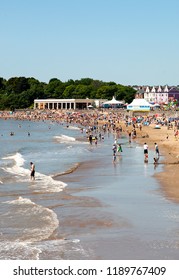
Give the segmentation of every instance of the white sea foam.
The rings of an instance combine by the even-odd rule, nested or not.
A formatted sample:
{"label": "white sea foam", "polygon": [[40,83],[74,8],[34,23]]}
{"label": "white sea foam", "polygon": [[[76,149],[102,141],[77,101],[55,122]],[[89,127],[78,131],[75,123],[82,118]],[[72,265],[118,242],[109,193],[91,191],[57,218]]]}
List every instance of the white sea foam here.
{"label": "white sea foam", "polygon": [[64,260],[65,259],[89,259],[92,255],[92,249],[91,251],[87,248],[84,249],[79,239],[58,239],[54,240],[45,240],[35,245],[41,250],[40,258],[45,259],[49,258],[52,259]]}
{"label": "white sea foam", "polygon": [[[35,175],[35,181],[31,181],[32,184],[33,182],[33,190],[34,192],[38,192],[42,190],[45,192],[59,192],[63,190],[66,186],[68,184],[62,183],[64,182],[54,180],[51,176],[36,172]],[[16,181],[23,182],[29,182],[30,180],[30,173],[29,169],[23,167],[25,161],[23,157],[20,153],[16,153],[16,154],[6,157],[3,158],[3,160],[13,160],[15,165],[3,167],[2,169],[7,172],[11,174],[14,174],[15,176]]]}
{"label": "white sea foam", "polygon": [[[46,175],[36,172],[36,177],[35,181],[32,181],[33,185],[34,192],[38,192],[42,190],[45,192],[49,193],[52,192],[59,192],[63,190],[67,185],[67,184],[61,181],[57,181],[55,180],[50,176]],[[35,182],[35,187],[34,185]]]}
{"label": "white sea foam", "polygon": [[15,260],[19,259],[24,260],[37,260],[39,259],[39,255],[41,252],[40,248],[37,248],[34,246],[25,242],[16,242],[2,241],[4,242],[0,242],[0,259],[3,260]]}
{"label": "white sea foam", "polygon": [[20,196],[19,195],[18,199],[10,201],[3,202],[1,203],[8,204],[15,204],[19,205],[26,204],[27,206],[27,204],[31,205],[35,205],[35,203],[31,201],[31,200],[27,198],[23,198]]}
{"label": "white sea foam", "polygon": [[80,130],[80,128],[75,126],[68,126],[67,129],[76,130]]}
{"label": "white sea foam", "polygon": [[[20,198],[10,201],[3,202],[3,204],[9,204],[8,216],[8,220],[7,223],[9,228],[14,228],[14,221],[16,226],[15,227],[14,238],[20,242],[24,241],[29,242],[35,242],[43,240],[49,238],[54,231],[59,226],[59,222],[56,213],[52,210],[43,206],[37,204],[28,199],[29,198],[18,197]],[[3,219],[7,219],[7,214],[1,219],[0,224],[3,231]]]}
{"label": "white sea foam", "polygon": [[79,239],[59,239],[55,240],[46,240],[38,242],[31,243],[27,242],[22,242],[0,241],[0,260],[33,260],[48,259],[48,258],[61,260],[66,259],[71,259],[75,257],[75,255],[78,260],[82,257],[80,256],[86,257],[85,256],[89,258],[89,252],[88,252],[83,249]]}
{"label": "white sea foam", "polygon": [[80,145],[84,144],[87,145],[85,144],[89,145],[88,141],[86,141],[85,137],[84,139],[79,137],[79,139],[73,138],[75,137],[70,137],[65,135],[61,135],[59,136],[54,136],[55,141],[57,141],[59,143],[66,144],[70,144],[68,145],[73,144],[73,145],[76,144],[80,144]]}
{"label": "white sea foam", "polygon": [[5,159],[14,159],[17,163],[18,166],[22,166],[23,165],[25,161],[21,154],[20,153],[16,153],[16,154],[2,158]]}
{"label": "white sea foam", "polygon": [[9,156],[3,158],[3,160],[11,160],[11,159],[13,160],[15,164],[12,166],[11,167],[7,166],[8,167],[3,167],[2,169],[9,173],[11,173],[19,176],[26,177],[27,177],[27,173],[29,176],[29,170],[22,167],[24,165],[25,161],[23,157],[20,153],[16,153],[16,154]]}
{"label": "white sea foam", "polygon": [[[8,211],[8,218],[6,214],[5,217],[1,217],[0,224],[2,231],[2,235],[0,241],[0,259],[23,259],[21,260],[30,259],[39,259],[43,258],[60,259],[68,259],[72,256],[78,258],[84,257],[88,256],[88,252],[86,252],[80,243],[80,239],[61,239],[51,240],[50,237],[54,231],[59,226],[59,222],[56,214],[52,210],[37,204],[32,201],[28,198],[24,198],[20,196],[20,197],[14,200],[8,200],[2,204],[9,204]],[[5,227],[5,233],[3,236],[3,226],[5,221],[7,221],[6,224],[10,230],[13,229],[11,233],[10,239],[6,240],[7,236]]]}
{"label": "white sea foam", "polygon": [[173,210],[169,209],[163,213],[163,216],[168,219],[170,220],[174,220],[178,222],[179,222],[179,215],[178,211]]}
{"label": "white sea foam", "polygon": [[55,139],[60,142],[63,143],[75,142],[77,140],[73,137],[72,137],[65,135],[61,134],[60,136],[54,136]]}

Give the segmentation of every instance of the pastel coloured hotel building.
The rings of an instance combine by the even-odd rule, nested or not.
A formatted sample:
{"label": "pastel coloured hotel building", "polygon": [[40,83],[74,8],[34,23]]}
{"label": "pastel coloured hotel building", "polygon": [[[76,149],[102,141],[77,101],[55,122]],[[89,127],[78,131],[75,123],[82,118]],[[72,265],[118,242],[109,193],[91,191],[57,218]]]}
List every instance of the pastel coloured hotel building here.
{"label": "pastel coloured hotel building", "polygon": [[179,103],[179,89],[176,87],[170,87],[167,85],[163,86],[143,86],[138,88],[136,94],[135,98],[143,98],[150,103],[155,104],[167,104],[172,101],[177,100],[178,100]]}

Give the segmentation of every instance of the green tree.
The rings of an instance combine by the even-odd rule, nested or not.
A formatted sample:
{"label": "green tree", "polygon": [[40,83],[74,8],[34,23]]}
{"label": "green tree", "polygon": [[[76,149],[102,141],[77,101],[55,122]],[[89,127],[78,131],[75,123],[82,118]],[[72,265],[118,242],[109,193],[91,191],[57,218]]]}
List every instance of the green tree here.
{"label": "green tree", "polygon": [[0,91],[5,89],[6,84],[6,80],[1,77],[0,78]]}
{"label": "green tree", "polygon": [[84,85],[88,86],[92,84],[93,80],[90,78],[83,78],[79,80],[75,80],[75,84],[78,85]]}
{"label": "green tree", "polygon": [[58,95],[57,87],[59,90],[61,95],[63,93],[60,90],[61,87],[62,91],[64,90],[64,87],[62,87],[63,83],[58,79],[54,78],[52,79],[51,79],[47,85],[46,85],[44,93],[45,93],[46,98],[59,98]]}
{"label": "green tree", "polygon": [[44,93],[46,85],[46,83],[40,82],[37,80],[33,78],[29,78],[30,89],[26,92],[31,96],[31,100],[34,99],[40,98],[39,99],[47,98]]}
{"label": "green tree", "polygon": [[13,77],[8,80],[6,80],[1,77],[0,80],[0,109],[3,110],[13,108],[24,108],[33,107],[34,99],[57,98],[63,98],[67,99],[74,98],[83,98],[102,99],[106,99],[110,100],[114,95],[117,100],[124,100],[129,103],[134,99],[136,91],[132,87],[119,84],[117,84],[114,82],[105,82],[88,78],[83,78],[80,80],[75,80],[75,81],[71,79],[64,83],[60,80],[56,78],[52,78],[48,83],[41,82],[36,79],[32,77]]}
{"label": "green tree", "polygon": [[75,99],[79,98],[80,100],[80,98],[84,99],[86,98],[90,98],[91,93],[92,89],[93,88],[89,85],[86,85],[80,84],[76,86],[74,91],[73,94],[73,98],[77,98]]}
{"label": "green tree", "polygon": [[20,93],[30,88],[30,86],[28,82],[28,78],[22,77],[12,77],[14,78],[10,78],[7,82],[6,85],[6,89],[8,94],[15,93]]}
{"label": "green tree", "polygon": [[73,98],[73,95],[76,87],[74,86],[76,85],[70,85],[66,87],[63,93],[63,98],[66,99]]}
{"label": "green tree", "polygon": [[97,90],[97,95],[95,96],[99,99],[112,99],[113,95],[114,97],[117,91],[117,86],[115,85],[104,85],[102,86]]}

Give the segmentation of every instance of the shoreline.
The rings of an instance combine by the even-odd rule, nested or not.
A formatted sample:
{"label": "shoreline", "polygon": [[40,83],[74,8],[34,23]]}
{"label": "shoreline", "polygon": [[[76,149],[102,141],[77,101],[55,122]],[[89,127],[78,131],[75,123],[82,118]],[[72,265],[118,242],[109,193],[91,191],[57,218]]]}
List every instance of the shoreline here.
{"label": "shoreline", "polygon": [[[125,115],[111,114],[105,115],[103,114],[98,121],[97,135],[101,132],[104,136],[104,140],[98,141],[97,148],[93,142],[92,147],[87,139],[84,148],[82,145],[82,156],[75,158],[66,165],[62,157],[62,167],[57,165],[49,169],[42,168],[43,172],[47,171],[53,179],[66,183],[66,187],[60,192],[45,194],[41,188],[30,183],[27,192],[23,190],[23,196],[28,197],[38,205],[42,205],[54,212],[59,222],[58,226],[54,232],[43,244],[47,242],[49,250],[42,252],[41,257],[47,259],[52,256],[59,256],[58,247],[51,253],[51,247],[55,241],[54,248],[62,240],[69,240],[68,244],[64,246],[64,253],[63,258],[69,258],[68,254],[71,249],[71,240],[80,240],[79,245],[88,255],[70,253],[71,258],[82,259],[86,258],[93,259],[129,259],[131,255],[135,259],[161,259],[164,255],[168,258],[178,258],[178,250],[174,251],[178,242],[176,234],[177,221],[172,218],[178,210],[177,178],[174,184],[177,189],[170,189],[170,176],[175,179],[178,174],[170,175],[173,170],[178,170],[178,143],[175,139],[173,130],[168,131],[167,126],[163,126],[159,129],[155,129],[155,122],[147,126],[143,125],[141,130],[136,122],[137,136],[129,142],[129,134],[133,129],[133,124],[126,125]],[[54,131],[50,130],[48,139],[51,140],[51,135],[68,135],[85,139],[87,129],[96,122],[96,116],[91,117],[90,122],[85,127],[78,123],[82,119],[81,115],[68,125],[64,120],[62,131],[61,129],[62,119],[50,120],[44,123],[32,121],[29,130],[33,138],[33,131],[42,125],[45,129],[38,131],[39,147],[43,136],[42,131],[46,134],[47,128],[54,127]],[[8,130],[14,129],[15,137],[19,138],[19,129],[21,125],[26,140],[26,130],[29,126],[29,121],[12,121],[13,127],[3,120],[1,121],[2,127],[9,126],[4,132],[4,138],[12,140]],[[123,153],[118,156],[114,164],[112,156],[112,146],[115,140],[123,146]],[[153,164],[154,144],[156,140],[161,154],[158,167]],[[149,164],[143,162],[143,145],[145,141],[149,146]],[[103,133],[103,127],[107,123],[107,131]],[[48,157],[52,155],[53,149],[49,151]],[[172,141],[176,144],[170,149]],[[69,130],[77,127],[78,131]],[[168,184],[165,190],[164,182]],[[40,154],[44,149],[43,144]],[[165,138],[169,133],[169,139]],[[168,179],[167,183],[164,175]],[[113,128],[116,123],[116,129]],[[30,150],[27,150],[28,155]]]}
{"label": "shoreline", "polygon": [[[35,249],[40,248],[39,259],[131,259],[161,259],[163,256],[168,259],[177,259],[179,254],[178,250],[177,221],[178,205],[167,199],[163,185],[155,175],[162,171],[164,167],[177,166],[173,151],[168,151],[169,157],[168,162],[164,156],[164,145],[170,145],[170,141],[165,139],[167,128],[163,127],[159,130],[153,129],[155,123],[149,126],[143,126],[141,131],[136,123],[137,138],[131,139],[131,146],[128,137],[128,132],[133,130],[133,125],[126,126],[124,114],[118,117],[118,113],[109,114],[103,119],[104,114],[99,116],[97,132],[92,131],[93,135],[101,133],[104,137],[95,144],[95,142],[91,145],[86,137],[86,131],[96,120],[96,116],[92,116],[89,123],[84,127],[76,121],[83,119],[81,115],[72,121],[69,125],[65,122],[61,125],[62,119],[42,121],[12,120],[8,121],[0,120],[3,135],[1,139],[3,145],[7,142],[18,143],[17,146],[12,146],[13,153],[19,151],[25,160],[32,159],[36,163],[37,171],[48,176],[39,181],[37,172],[37,182],[25,181],[20,177],[20,184],[12,179],[10,184],[2,186],[3,196],[2,201],[15,201],[3,206],[3,213],[10,213],[10,218],[19,213],[13,209],[21,211],[19,215],[15,216],[16,222],[19,228],[26,228],[26,224],[22,214],[29,216],[29,222],[32,226],[33,231],[38,230],[42,240],[34,244]],[[156,139],[161,153],[159,164],[155,171],[153,161],[154,139]],[[112,148],[115,141],[122,144],[123,153],[117,155],[116,162],[113,162]],[[143,152],[144,140],[149,144],[149,164],[144,163]],[[53,233],[44,240],[43,229],[49,230],[55,223],[56,227]],[[65,187],[59,190],[55,188],[58,182],[52,181],[51,178],[63,182]],[[4,252],[4,257],[9,256],[18,257],[18,251],[14,250],[10,255],[9,251]],[[61,145],[59,141],[54,140],[54,136],[67,138],[66,143]],[[72,144],[77,137],[87,140],[85,144],[79,142]],[[11,234],[8,229],[12,219],[8,219],[5,223],[7,233]],[[32,249],[27,246],[28,259]],[[26,211],[26,207],[32,208],[30,215]],[[23,199],[14,207],[14,203],[19,202],[17,195]],[[103,124],[107,124],[107,130],[103,131]],[[48,151],[42,158],[38,159],[47,149]],[[13,137],[9,135],[11,130],[15,133]],[[26,134],[30,130],[31,138]],[[35,221],[38,214],[38,225]],[[6,148],[1,154],[6,154]],[[171,138],[173,138],[173,131],[171,131]],[[65,149],[72,145],[72,149]],[[149,137],[143,138],[147,133]],[[122,126],[122,131],[117,130]],[[78,240],[77,244],[72,241]],[[4,178],[8,176],[3,173]],[[45,224],[47,218],[49,223]],[[92,113],[88,113],[87,118]],[[39,214],[35,209],[39,209]]]}
{"label": "shoreline", "polygon": [[[135,141],[142,145],[146,142],[149,147],[149,159],[154,153],[154,143],[158,144],[160,153],[163,159],[160,158],[158,164],[163,164],[163,171],[155,175],[155,178],[160,182],[161,190],[166,197],[174,202],[179,203],[179,190],[178,186],[179,178],[178,166],[179,162],[179,138],[174,136],[175,127],[173,123],[173,129],[168,129],[167,125],[160,125],[160,129],[155,129],[156,123],[156,119],[166,119],[169,117],[176,116],[177,112],[167,112],[165,116],[165,112],[161,111],[162,112],[150,112],[150,114],[144,116],[144,120],[148,118],[152,120],[148,126],[142,125],[141,130],[137,125],[135,126],[137,135],[133,141]],[[9,112],[1,112],[0,118],[5,120],[11,118],[18,121],[22,120],[37,121],[44,121],[48,120],[62,124],[73,125],[77,125],[80,129],[87,128],[90,126],[97,125],[102,128],[104,124],[107,125],[109,132],[117,135],[116,131],[118,128],[122,128],[122,132],[128,137],[129,132],[133,131],[133,125],[126,126],[126,121],[129,120],[131,121],[133,117],[126,111],[112,111],[108,110],[102,111],[92,111],[88,110],[83,112],[79,111],[70,111],[70,116],[68,111],[53,111],[47,110],[45,113],[38,110],[34,110],[30,112],[24,110],[24,111],[15,112],[14,114],[9,114]],[[79,168],[77,163],[75,166],[65,172],[67,175]],[[56,177],[66,175],[64,174],[57,174]],[[140,116],[139,112],[138,116]]]}

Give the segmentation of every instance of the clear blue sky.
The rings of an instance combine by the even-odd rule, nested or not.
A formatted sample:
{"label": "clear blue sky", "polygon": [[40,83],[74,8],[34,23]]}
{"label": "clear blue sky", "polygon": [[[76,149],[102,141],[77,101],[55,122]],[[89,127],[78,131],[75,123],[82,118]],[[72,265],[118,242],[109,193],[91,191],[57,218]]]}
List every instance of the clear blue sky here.
{"label": "clear blue sky", "polygon": [[52,78],[57,78],[64,82],[70,79],[90,78],[105,81],[112,81],[125,85],[179,85],[179,0],[0,0],[0,76],[6,79],[22,76],[35,78],[42,82],[48,82]]}

